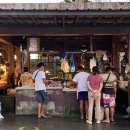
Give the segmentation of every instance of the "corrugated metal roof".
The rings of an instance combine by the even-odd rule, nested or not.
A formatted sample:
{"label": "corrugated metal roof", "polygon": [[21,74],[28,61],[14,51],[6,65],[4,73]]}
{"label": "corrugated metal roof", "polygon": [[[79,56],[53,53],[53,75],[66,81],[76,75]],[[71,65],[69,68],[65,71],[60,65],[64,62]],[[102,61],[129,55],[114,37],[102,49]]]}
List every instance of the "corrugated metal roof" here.
{"label": "corrugated metal roof", "polygon": [[109,25],[130,25],[130,3],[89,3],[85,4],[81,3],[64,3],[54,4],[48,3],[50,4],[0,4],[0,25],[27,25],[39,25],[64,26],[62,27],[69,26],[82,26]]}
{"label": "corrugated metal roof", "polygon": [[124,2],[126,3],[116,3],[118,2],[114,3],[110,2],[108,3],[104,2],[106,3],[43,3],[45,4],[38,3],[32,4],[28,3],[28,4],[23,3],[19,4],[21,3],[7,4],[0,4],[0,10],[130,10],[130,3]]}

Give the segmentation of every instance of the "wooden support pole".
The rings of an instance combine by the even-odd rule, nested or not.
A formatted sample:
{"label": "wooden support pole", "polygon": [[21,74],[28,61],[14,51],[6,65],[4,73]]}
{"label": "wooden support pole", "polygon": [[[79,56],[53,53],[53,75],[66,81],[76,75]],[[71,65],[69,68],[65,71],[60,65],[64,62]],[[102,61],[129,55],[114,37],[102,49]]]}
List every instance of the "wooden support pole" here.
{"label": "wooden support pole", "polygon": [[28,38],[27,41],[27,50],[28,54],[26,67],[27,66],[30,70],[30,54],[29,50],[30,44],[30,38]]}
{"label": "wooden support pole", "polygon": [[[130,107],[130,74],[128,77],[128,103]],[[128,36],[128,60],[130,66],[130,33]]]}
{"label": "wooden support pole", "polygon": [[14,45],[10,45],[8,49],[9,49],[8,52],[9,53],[8,56],[8,61],[10,64],[10,70],[11,74],[14,73]]}
{"label": "wooden support pole", "polygon": [[17,58],[16,61],[17,62],[18,74],[21,74],[22,72],[22,59],[20,49],[17,47],[15,47],[15,54]]}
{"label": "wooden support pole", "polygon": [[117,59],[117,53],[116,40],[117,39],[116,36],[112,36],[112,57],[113,55],[112,60],[112,65],[115,67],[117,67],[117,61],[118,57]]}

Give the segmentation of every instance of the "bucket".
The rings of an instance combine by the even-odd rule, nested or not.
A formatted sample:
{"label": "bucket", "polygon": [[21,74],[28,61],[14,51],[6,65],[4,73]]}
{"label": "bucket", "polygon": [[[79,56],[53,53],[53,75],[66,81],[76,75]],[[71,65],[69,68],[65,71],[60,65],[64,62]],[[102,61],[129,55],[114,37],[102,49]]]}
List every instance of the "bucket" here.
{"label": "bucket", "polygon": [[[99,108],[101,109],[101,114],[100,112],[101,118],[100,120],[103,120],[104,118],[104,108],[103,107]],[[97,118],[96,107],[95,108],[95,118],[97,121]]]}

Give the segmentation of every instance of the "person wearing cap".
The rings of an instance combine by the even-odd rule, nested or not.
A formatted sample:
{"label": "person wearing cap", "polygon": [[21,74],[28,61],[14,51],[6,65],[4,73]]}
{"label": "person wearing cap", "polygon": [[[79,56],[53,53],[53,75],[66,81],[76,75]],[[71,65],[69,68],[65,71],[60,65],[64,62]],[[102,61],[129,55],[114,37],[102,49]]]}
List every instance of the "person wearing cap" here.
{"label": "person wearing cap", "polygon": [[88,90],[87,81],[89,74],[90,73],[85,72],[85,70],[84,66],[80,65],[78,69],[79,71],[79,73],[78,73],[74,76],[73,81],[75,84],[76,82],[78,86],[77,93],[77,98],[79,101],[80,114],[80,118],[83,119],[84,119],[84,114],[83,111],[84,113],[84,108],[83,107],[85,102],[85,109],[86,115],[86,119],[88,119]]}
{"label": "person wearing cap", "polygon": [[35,81],[35,85],[36,99],[38,103],[38,118],[42,118],[40,117],[46,118],[47,116],[45,114],[46,106],[49,100],[48,94],[46,90],[46,86],[47,82],[44,70],[44,65],[42,62],[38,64],[37,67],[38,68],[33,74],[33,78]]}

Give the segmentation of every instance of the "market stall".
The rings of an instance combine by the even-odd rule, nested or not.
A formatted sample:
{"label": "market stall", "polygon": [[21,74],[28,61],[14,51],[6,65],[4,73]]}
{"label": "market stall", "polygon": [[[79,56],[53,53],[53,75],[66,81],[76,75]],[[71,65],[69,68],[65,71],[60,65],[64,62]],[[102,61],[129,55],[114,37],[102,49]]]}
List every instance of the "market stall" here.
{"label": "market stall", "polygon": [[[41,40],[37,38],[29,38],[27,43],[27,53],[26,53],[24,48],[24,50],[22,50],[22,55],[24,52],[22,63],[22,68],[26,66],[27,65],[32,73],[36,70],[37,63],[42,62],[45,64],[45,71],[47,80],[51,83],[47,86],[47,90],[49,95],[50,100],[48,104],[47,109],[48,113],[53,115],[60,114],[74,114],[78,113],[79,110],[78,105],[78,100],[76,99],[77,93],[77,86],[72,83],[72,80],[75,74],[78,73],[78,67],[79,65],[83,65],[85,67],[85,71],[91,73],[92,69],[92,67],[97,65],[100,69],[100,73],[104,73],[104,64],[108,62],[112,63],[112,53],[109,49],[95,50],[94,50],[92,41],[85,44],[79,42],[80,45],[76,44],[76,45],[73,43],[65,44],[63,49],[57,48],[50,48],[51,43],[46,44],[42,44]],[[23,79],[26,83],[20,87],[16,87],[16,114],[21,115],[25,115],[36,114],[37,112],[37,104],[35,98],[34,84],[30,83],[30,79],[31,78],[27,77]],[[69,46],[70,44],[73,48],[73,51]],[[55,44],[56,45],[59,43]]]}
{"label": "market stall", "polygon": [[[36,66],[38,62],[44,62],[47,80],[51,81],[51,83],[48,87],[49,94],[51,91],[54,93],[58,90],[56,98],[60,99],[58,92],[60,91],[63,100],[71,101],[75,104],[73,101],[77,102],[76,97],[76,86],[73,86],[71,83],[73,77],[78,71],[77,67],[81,64],[84,65],[86,71],[90,73],[93,66],[97,65],[100,69],[100,73],[104,72],[104,64],[108,62],[114,67],[116,68],[119,75],[118,82],[119,86],[118,87],[121,91],[125,92],[126,98],[129,94],[129,100],[130,98],[130,89],[127,77],[127,73],[129,69],[130,61],[130,41],[129,18],[128,7],[126,10],[126,4],[114,3],[106,3],[105,5],[99,2],[98,7],[96,3],[89,3],[79,5],[78,3],[63,4],[50,4],[34,4],[7,4],[1,6],[0,36],[0,51],[2,54],[2,60],[1,67],[7,68],[7,80],[3,80],[6,73],[0,67],[0,85],[2,89],[0,94],[5,97],[12,97],[16,98],[16,103],[16,107],[19,106],[18,102],[23,99],[25,90],[32,91],[33,99],[35,103],[34,96],[34,85],[28,85],[32,82],[30,78],[24,85],[19,85],[20,76],[23,72],[23,67],[28,67],[31,74],[37,69]],[[25,99],[22,103],[27,102],[29,98],[25,95]],[[54,96],[50,94],[50,98],[53,103]],[[3,57],[7,62],[8,64],[3,63]],[[65,93],[67,93],[67,99],[64,99]],[[58,104],[63,104],[61,103],[65,101],[60,100]],[[2,101],[4,105],[7,104],[6,101]],[[59,107],[56,111],[60,108],[60,105],[55,105]],[[29,79],[26,76],[25,81]],[[124,95],[122,92],[120,96]],[[13,107],[15,105],[12,101]],[[120,7],[120,11],[118,8],[115,7]],[[15,89],[16,91],[16,97],[15,96]],[[1,40],[2,36],[4,40]],[[0,63],[1,61],[1,55],[0,57]],[[20,110],[22,111],[21,105]],[[68,110],[70,109],[68,105]],[[120,99],[119,102],[120,105]]]}
{"label": "market stall", "polygon": [[13,88],[14,84],[14,76],[13,78],[14,70],[14,58],[13,45],[11,43],[7,42],[6,43],[3,39],[3,43],[0,43],[0,98],[2,113],[4,112],[5,113],[14,113],[15,107],[15,89]]}

